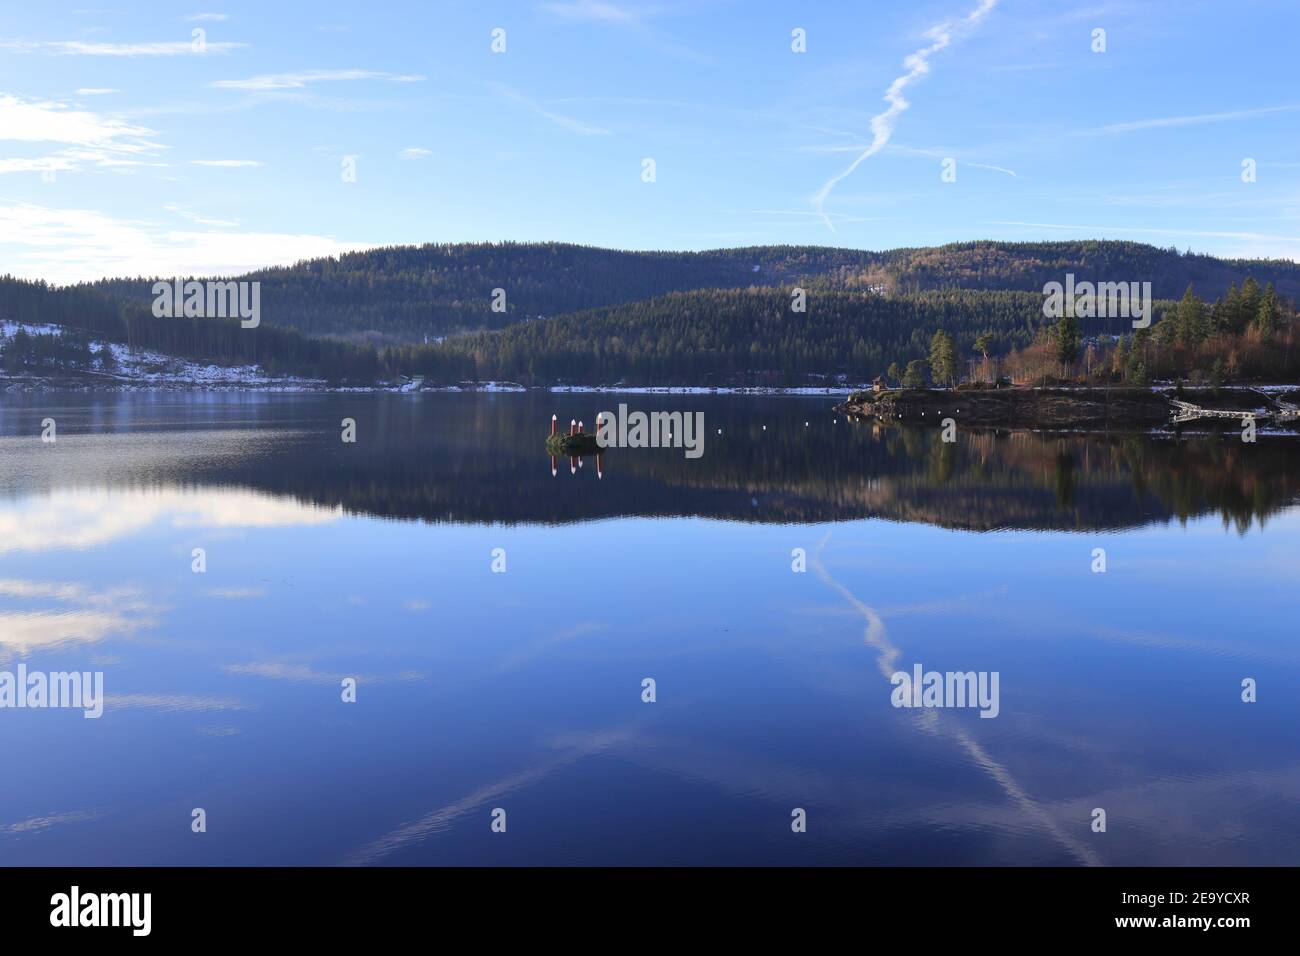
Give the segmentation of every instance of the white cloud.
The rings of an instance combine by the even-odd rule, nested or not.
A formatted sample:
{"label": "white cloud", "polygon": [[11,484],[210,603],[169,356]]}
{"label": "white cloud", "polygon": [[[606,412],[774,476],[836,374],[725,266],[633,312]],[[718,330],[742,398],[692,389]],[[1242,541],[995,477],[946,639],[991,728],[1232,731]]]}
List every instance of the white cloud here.
{"label": "white cloud", "polygon": [[399,152],[399,157],[410,160],[432,155],[432,151],[428,149],[420,147],[408,147]]}
{"label": "white cloud", "polygon": [[[824,205],[835,185],[854,172],[861,163],[881,150],[889,141],[898,117],[911,106],[902,94],[907,86],[930,71],[929,61],[931,57],[951,44],[956,30],[978,25],[996,5],[997,0],[980,0],[978,7],[957,23],[945,21],[929,29],[924,36],[933,42],[905,58],[903,64],[908,71],[895,79],[888,88],[884,98],[889,105],[886,110],[872,117],[870,123],[872,142],[848,167],[825,182],[812,198],[819,213],[823,213]],[[823,214],[825,225],[835,232],[831,219]]]}
{"label": "white cloud", "polygon": [[105,612],[60,609],[56,611],[0,612],[0,649],[25,655],[36,649],[49,649],[61,647],[74,642],[95,643],[102,641],[112,634],[132,631],[134,625],[122,616]]}
{"label": "white cloud", "polygon": [[262,165],[261,161],[249,160],[242,160],[227,159],[223,160],[191,160],[189,164],[198,166],[228,168],[257,167]]}
{"label": "white cloud", "polygon": [[80,88],[76,90],[76,94],[82,96],[94,96],[114,94],[121,91],[113,88]]}
{"label": "white cloud", "polygon": [[153,130],[54,101],[26,101],[9,94],[0,94],[0,141],[64,144],[64,148],[43,156],[0,159],[0,174],[39,171],[72,171],[92,166],[111,167],[143,165],[149,162],[145,157],[165,148],[151,140],[156,135]]}
{"label": "white cloud", "polygon": [[53,142],[107,148],[139,153],[161,148],[144,138],[156,135],[153,130],[128,124],[120,120],[104,117],[91,111],[68,108],[65,104],[51,101],[25,101],[9,94],[0,95],[0,139],[31,142]]}
{"label": "white cloud", "polygon": [[[0,554],[42,552],[69,549],[84,550],[106,546],[156,526],[179,528],[224,529],[310,526],[330,523],[341,517],[341,509],[320,508],[246,491],[209,490],[194,492],[171,489],[152,491],[116,491],[102,490],[59,490],[0,507]],[[100,606],[96,602],[75,591],[28,594]],[[0,595],[20,596],[13,581],[0,581]]]}
{"label": "white cloud", "polygon": [[225,21],[229,19],[229,15],[222,13],[201,13],[190,16],[186,19],[192,22],[207,21],[215,21],[213,22]]}
{"label": "white cloud", "polygon": [[261,92],[304,88],[312,83],[372,80],[376,80],[405,83],[422,81],[425,77],[418,75],[396,74],[386,72],[354,69],[339,70],[313,70],[289,73],[265,74],[243,79],[220,80],[209,83],[210,87]]}
{"label": "white cloud", "polygon": [[154,625],[149,613],[156,610],[143,601],[137,593],[126,588],[97,592],[78,583],[64,582],[48,582],[20,579],[0,579],[0,596],[23,601],[42,601],[59,605],[40,609],[0,611],[0,657],[16,652],[25,656],[35,649],[56,649],[72,643],[97,643],[114,634],[130,633],[140,628]]}
{"label": "white cloud", "polygon": [[216,276],[236,274],[274,265],[290,265],[303,259],[338,255],[367,248],[372,244],[341,241],[331,236],[261,232],[204,232],[169,229],[152,222],[119,219],[88,209],[56,209],[29,203],[0,204],[0,251],[6,270],[16,275],[63,283],[126,275],[175,275]]}

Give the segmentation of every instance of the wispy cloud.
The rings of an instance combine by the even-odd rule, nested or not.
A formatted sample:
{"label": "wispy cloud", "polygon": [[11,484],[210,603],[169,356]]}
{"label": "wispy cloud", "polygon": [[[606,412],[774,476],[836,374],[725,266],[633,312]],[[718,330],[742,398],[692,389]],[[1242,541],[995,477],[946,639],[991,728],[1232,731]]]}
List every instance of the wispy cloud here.
{"label": "wispy cloud", "polygon": [[6,40],[0,42],[0,48],[18,52],[73,56],[143,57],[217,54],[223,54],[247,45],[239,42],[205,42],[201,50],[196,50],[191,41],[176,41],[121,43],[97,42],[76,40],[64,41],[40,41]]}
{"label": "wispy cloud", "polygon": [[432,155],[432,151],[426,148],[418,147],[409,147],[400,150],[398,154],[400,158],[410,160],[417,159]]}
{"label": "wispy cloud", "polygon": [[86,110],[72,109],[62,103],[51,101],[24,101],[13,95],[0,95],[0,139],[31,142],[55,142],[82,146],[107,148],[138,153],[161,148],[146,138],[156,135],[153,130],[133,125]]}
{"label": "wispy cloud", "polygon": [[540,9],[559,19],[575,23],[605,25],[633,30],[646,42],[660,52],[676,57],[701,62],[710,62],[711,58],[682,44],[676,39],[653,25],[650,21],[666,11],[660,6],[634,6],[613,3],[606,0],[550,0],[539,5]]}
{"label": "wispy cloud", "polygon": [[13,834],[37,831],[64,824],[92,822],[99,819],[104,815],[101,811],[93,810],[80,810],[50,813],[46,815],[32,818],[13,824],[0,824],[0,832]]}
{"label": "wispy cloud", "polygon": [[283,662],[255,662],[244,664],[235,664],[223,666],[222,670],[231,674],[294,682],[325,684],[336,684],[349,677],[368,684],[419,681],[427,678],[427,673],[418,671],[403,671],[387,675],[366,675],[355,672],[327,672],[318,670],[308,665]]}
{"label": "wispy cloud", "polygon": [[114,94],[121,91],[113,88],[80,88],[76,90],[76,94],[80,96],[94,96]]}
{"label": "wispy cloud", "polygon": [[825,182],[814,195],[813,201],[825,224],[831,231],[835,230],[830,218],[824,215],[824,203],[836,185],[855,171],[860,164],[880,151],[889,141],[898,117],[911,106],[902,93],[912,83],[930,71],[930,58],[950,45],[958,31],[973,27],[983,20],[997,4],[997,0],[981,0],[976,8],[959,21],[945,21],[930,28],[924,36],[932,42],[908,56],[903,63],[907,71],[895,79],[887,89],[884,99],[889,104],[886,110],[873,116],[870,121],[872,141],[849,166]]}
{"label": "wispy cloud", "polygon": [[611,135],[611,131],[552,111],[503,84],[496,84],[496,88],[508,100],[564,128],[583,136],[598,136]]}
{"label": "wispy cloud", "polygon": [[231,600],[242,600],[259,598],[265,595],[265,589],[256,587],[246,588],[214,588],[207,591],[207,596],[217,598]]}
{"label": "wispy cloud", "polygon": [[365,81],[369,80],[405,83],[423,81],[423,75],[397,74],[387,72],[357,69],[339,69],[335,70],[313,70],[272,74],[264,74],[243,79],[217,80],[208,85],[213,88],[234,89],[261,92],[304,88],[313,83],[332,82]]}
{"label": "wispy cloud", "polygon": [[105,700],[106,709],[146,709],[175,712],[237,711],[249,709],[249,705],[242,701],[232,698],[174,694],[107,694]]}
{"label": "wispy cloud", "polygon": [[206,167],[229,168],[259,167],[263,165],[260,161],[252,160],[226,159],[218,160],[191,160],[189,164],[193,165]]}
{"label": "wispy cloud", "polygon": [[44,156],[0,159],[0,174],[37,171],[71,171],[92,166],[106,167],[140,165],[146,161],[141,158],[164,148],[152,139],[156,134],[153,130],[54,101],[27,101],[8,94],[0,95],[0,141],[64,144],[62,148]]}
{"label": "wispy cloud", "polygon": [[1079,135],[1111,135],[1152,129],[1178,127],[1241,120],[1267,115],[1300,110],[1300,105],[1283,105],[1279,106],[1216,113],[1157,118],[1112,124],[1084,131]]}
{"label": "wispy cloud", "polygon": [[229,19],[229,15],[222,13],[200,13],[188,17],[187,20],[192,22],[213,21],[224,21]]}
{"label": "wispy cloud", "polygon": [[1018,178],[1018,172],[1009,168],[992,164],[976,162],[960,158],[960,151],[952,149],[910,147],[891,144],[887,148],[889,152],[943,159],[952,158],[962,166],[983,169],[1002,173],[1013,178]]}
{"label": "wispy cloud", "polygon": [[47,650],[75,643],[98,643],[114,635],[129,634],[139,629],[154,626],[153,614],[157,609],[144,600],[139,593],[127,588],[96,591],[76,582],[50,582],[19,579],[1,579],[0,596],[23,602],[43,602],[46,607],[18,610],[0,610],[0,660],[15,652],[25,655],[35,650]]}
{"label": "wispy cloud", "polygon": [[564,19],[589,22],[598,22],[628,25],[638,25],[644,22],[644,12],[598,0],[567,0],[567,2],[546,2],[541,4],[542,9]]}
{"label": "wispy cloud", "polygon": [[961,165],[974,167],[1002,173],[1014,178],[1018,177],[1017,172],[1011,169],[990,164],[985,164],[966,161],[962,161]]}

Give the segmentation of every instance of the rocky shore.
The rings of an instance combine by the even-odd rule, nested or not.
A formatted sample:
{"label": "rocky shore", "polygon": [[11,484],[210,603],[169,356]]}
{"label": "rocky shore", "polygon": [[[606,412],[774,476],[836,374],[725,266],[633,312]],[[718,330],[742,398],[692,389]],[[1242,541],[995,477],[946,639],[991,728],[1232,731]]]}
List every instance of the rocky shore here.
{"label": "rocky shore", "polygon": [[888,389],[855,392],[835,409],[853,418],[867,418],[883,422],[938,427],[949,417],[960,425],[1036,429],[1105,428],[1150,429],[1171,423],[1174,397],[1208,409],[1263,413],[1274,407],[1269,397],[1251,389],[1159,389],[1126,387],[1104,388],[1053,388],[1007,387],[1001,388],[919,389]]}

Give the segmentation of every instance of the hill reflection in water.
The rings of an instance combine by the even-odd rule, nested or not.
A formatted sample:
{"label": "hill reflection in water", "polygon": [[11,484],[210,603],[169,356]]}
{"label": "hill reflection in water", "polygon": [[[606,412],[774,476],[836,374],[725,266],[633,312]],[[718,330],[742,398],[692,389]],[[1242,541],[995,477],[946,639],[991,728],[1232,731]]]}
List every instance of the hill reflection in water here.
{"label": "hill reflection in water", "polygon": [[[0,464],[0,490],[12,495],[66,488],[238,487],[359,514],[429,522],[555,524],[629,516],[684,516],[746,522],[803,523],[880,518],[980,531],[997,529],[1088,530],[1126,528],[1216,514],[1227,527],[1247,530],[1296,501],[1300,440],[1262,435],[1252,446],[1231,431],[1219,436],[1174,437],[1132,434],[959,433],[956,443],[943,443],[937,431],[851,423],[831,411],[832,398],[671,395],[440,394],[434,395],[213,395],[174,393],[157,395],[28,397],[5,402],[0,421],[7,453]],[[706,430],[704,455],[690,461],[680,449],[610,449],[600,461],[560,459],[556,476],[543,444],[551,414],[588,421],[621,402],[640,410],[704,411]],[[58,445],[39,447],[39,422],[48,414],[58,420]],[[357,422],[356,444],[339,439],[344,417]]]}

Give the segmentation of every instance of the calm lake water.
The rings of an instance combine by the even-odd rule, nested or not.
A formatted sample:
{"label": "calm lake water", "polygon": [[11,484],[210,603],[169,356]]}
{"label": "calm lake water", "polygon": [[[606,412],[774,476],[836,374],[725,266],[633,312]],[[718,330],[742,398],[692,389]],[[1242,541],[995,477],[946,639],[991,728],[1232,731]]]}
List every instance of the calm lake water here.
{"label": "calm lake water", "polygon": [[[1300,439],[1219,437],[960,435],[958,440],[837,420],[828,398],[630,395],[168,395],[43,395],[0,398],[0,671],[103,671],[107,703],[98,721],[68,709],[0,709],[0,864],[1300,864],[1300,509]],[[542,443],[552,413],[586,420],[625,401],[632,409],[703,410],[707,432],[701,459],[670,449],[622,449],[553,468]],[[923,669],[999,673],[1000,710],[894,708],[889,673]],[[357,442],[340,441],[342,418],[356,419]],[[57,442],[40,442],[43,418],[56,419]],[[193,809],[206,810],[207,832],[191,832]],[[1258,702],[1242,702],[1243,679],[1256,680]],[[1106,833],[1092,832],[1094,807],[1106,810]],[[341,700],[347,677],[357,679],[356,703]],[[807,832],[792,832],[794,809],[806,811]],[[206,573],[192,571],[194,548],[206,552]],[[496,808],[505,811],[506,833],[491,831]],[[643,702],[643,679],[655,680],[655,702]]]}

